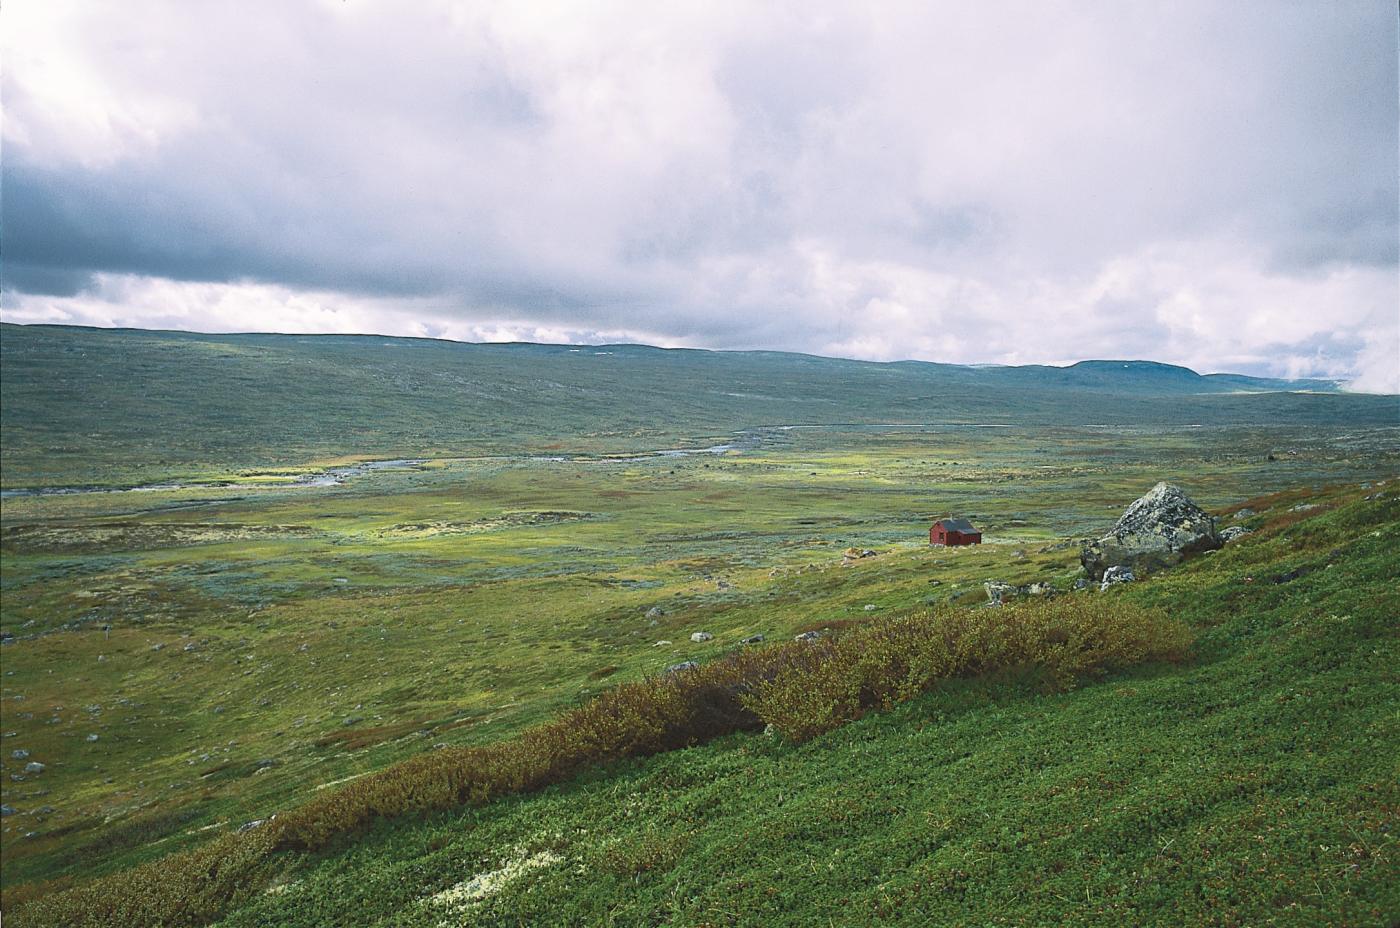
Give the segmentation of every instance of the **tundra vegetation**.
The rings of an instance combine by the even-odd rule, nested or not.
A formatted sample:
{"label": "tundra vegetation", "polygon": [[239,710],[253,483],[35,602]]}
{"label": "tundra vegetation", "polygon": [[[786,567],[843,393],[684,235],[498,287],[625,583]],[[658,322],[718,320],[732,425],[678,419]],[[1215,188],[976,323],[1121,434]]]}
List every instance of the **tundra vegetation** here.
{"label": "tundra vegetation", "polygon": [[[1393,398],[1108,389],[1093,402],[1133,407],[1111,422],[1072,416],[1066,392],[1030,408],[966,401],[999,421],[912,416],[901,373],[854,367],[856,382],[896,392],[893,415],[820,422],[791,395],[715,414],[666,394],[675,415],[615,425],[543,402],[576,361],[609,365],[593,401],[603,411],[675,358],[539,351],[532,377],[418,359],[400,376],[404,396],[345,391],[339,405],[309,376],[300,395],[266,387],[278,377],[336,368],[393,371],[393,352],[452,352],[436,343],[218,339],[145,333],[110,334],[4,328],[3,653],[3,903],[14,924],[674,924],[1006,922],[1384,924],[1396,905],[1396,721],[1397,483],[1400,460]],[[1252,529],[1220,551],[1108,592],[1075,592],[1080,539],[1097,536],[1158,479],[1182,484],[1225,525]],[[453,391],[518,398],[476,433],[430,412]],[[987,539],[978,549],[928,548],[927,523],[944,514],[972,517]],[[984,609],[986,580],[1049,584],[1055,597]],[[820,359],[743,358],[777,382],[820,382]],[[422,461],[315,483],[305,477],[383,456]],[[140,492],[14,494],[19,488],[180,483]],[[46,412],[42,380],[77,387],[84,402]],[[328,423],[291,433],[303,411],[274,404],[320,406]],[[211,394],[177,404],[174,383],[211,383]],[[231,376],[250,394],[219,404]],[[701,352],[680,373],[706,381]],[[686,455],[640,454],[680,447],[715,449]]]}

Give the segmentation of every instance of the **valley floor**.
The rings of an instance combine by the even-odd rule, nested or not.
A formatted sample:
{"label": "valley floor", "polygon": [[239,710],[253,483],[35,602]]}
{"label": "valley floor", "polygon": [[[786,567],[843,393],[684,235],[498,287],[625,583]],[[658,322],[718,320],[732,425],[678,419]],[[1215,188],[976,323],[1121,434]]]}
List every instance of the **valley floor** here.
{"label": "valley floor", "polygon": [[[1397,514],[1394,499],[1363,501],[1356,485],[1400,471],[1394,430],[921,429],[785,435],[727,454],[612,460],[463,459],[358,476],[339,486],[189,488],[141,493],[8,498],[3,501],[3,646],[4,882],[7,901],[166,854],[437,745],[494,742],[619,682],[722,654],[753,633],[776,639],[937,604],[978,605],[984,579],[1073,585],[1078,539],[1106,528],[1125,504],[1160,479],[1176,480],[1204,505],[1227,510],[1258,494],[1296,487],[1242,522],[1259,536],[1120,594],[1179,615],[1198,631],[1198,655],[1184,668],[1149,668],[1053,697],[1010,679],[962,683],[794,748],[755,734],[612,768],[542,793],[421,821],[385,823],[351,846],[287,863],[285,875],[226,924],[1031,924],[1054,923],[1382,924],[1395,912],[1395,717]],[[927,522],[946,513],[974,518],[990,543],[964,551],[928,549]],[[878,553],[847,562],[849,546]]]}

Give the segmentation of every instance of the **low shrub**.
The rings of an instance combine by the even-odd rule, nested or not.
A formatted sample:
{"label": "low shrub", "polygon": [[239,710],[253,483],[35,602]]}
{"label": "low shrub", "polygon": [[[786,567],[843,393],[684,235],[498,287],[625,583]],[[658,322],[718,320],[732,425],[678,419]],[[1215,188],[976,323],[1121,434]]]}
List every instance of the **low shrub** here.
{"label": "low shrub", "polygon": [[795,646],[801,650],[777,674],[757,682],[743,699],[747,706],[791,741],[801,742],[859,717],[868,711],[885,709],[930,690],[946,679],[1022,669],[1040,674],[1055,688],[1071,687],[1077,680],[1148,660],[1179,659],[1190,643],[1190,633],[1183,624],[1114,598],[1083,596],[1050,601],[1018,603],[997,609],[966,609],[917,614],[862,626],[842,636]]}
{"label": "low shrub", "polygon": [[803,741],[873,711],[913,698],[951,678],[1021,669],[1041,675],[1056,687],[1148,659],[1177,659],[1191,640],[1184,625],[1119,599],[1084,596],[991,609],[951,609],[865,623],[836,636],[738,651],[707,665],[617,686],[585,704],[509,740],[479,747],[438,749],[345,784],[247,832],[227,834],[207,845],[28,902],[12,914],[17,925],[195,925],[204,923],[253,890],[271,869],[274,851],[320,849],[380,819],[483,803],[504,795],[526,792],[571,778],[590,766],[685,747],[719,736],[772,724],[788,741]]}

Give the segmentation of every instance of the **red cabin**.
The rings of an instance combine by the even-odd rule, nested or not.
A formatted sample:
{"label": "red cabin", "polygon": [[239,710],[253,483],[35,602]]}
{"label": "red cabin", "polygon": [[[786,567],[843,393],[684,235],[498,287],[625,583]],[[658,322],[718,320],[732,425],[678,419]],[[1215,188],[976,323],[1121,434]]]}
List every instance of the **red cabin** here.
{"label": "red cabin", "polygon": [[980,544],[982,540],[982,535],[967,519],[955,518],[938,519],[929,530],[929,540],[931,545],[956,546]]}

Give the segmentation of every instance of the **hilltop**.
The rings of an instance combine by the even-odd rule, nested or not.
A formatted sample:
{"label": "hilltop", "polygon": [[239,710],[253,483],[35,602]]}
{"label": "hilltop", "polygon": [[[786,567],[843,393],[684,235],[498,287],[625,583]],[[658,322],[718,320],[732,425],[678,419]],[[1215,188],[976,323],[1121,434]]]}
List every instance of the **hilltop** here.
{"label": "hilltop", "polygon": [[6,487],[101,483],[117,485],[344,455],[392,458],[457,454],[635,450],[731,440],[741,430],[799,425],[960,423],[986,425],[1131,425],[1396,424],[1396,398],[1337,393],[1332,383],[1198,374],[1185,368],[1146,362],[1093,361],[1066,367],[977,367],[917,362],[873,363],[776,352],[730,352],[623,345],[474,344],[381,336],[219,335],[6,324],[0,327],[3,481]]}

